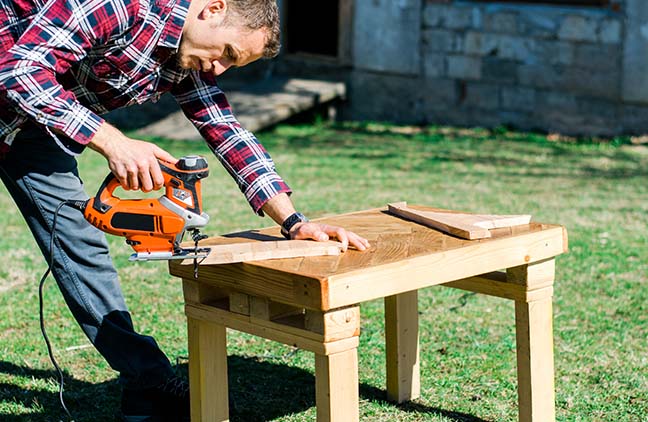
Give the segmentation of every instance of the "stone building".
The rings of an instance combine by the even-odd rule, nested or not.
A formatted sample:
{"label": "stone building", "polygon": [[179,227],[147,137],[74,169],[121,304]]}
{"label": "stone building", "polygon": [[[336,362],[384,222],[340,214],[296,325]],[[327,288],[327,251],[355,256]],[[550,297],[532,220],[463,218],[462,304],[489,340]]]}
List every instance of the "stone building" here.
{"label": "stone building", "polygon": [[284,48],[280,61],[273,65],[276,73],[342,78],[347,84],[347,101],[343,109],[344,118],[378,120],[418,124],[448,124],[491,127],[509,125],[520,129],[587,135],[635,134],[648,132],[648,1],[644,0],[353,0],[326,0],[322,2],[299,0],[280,0],[284,29]]}

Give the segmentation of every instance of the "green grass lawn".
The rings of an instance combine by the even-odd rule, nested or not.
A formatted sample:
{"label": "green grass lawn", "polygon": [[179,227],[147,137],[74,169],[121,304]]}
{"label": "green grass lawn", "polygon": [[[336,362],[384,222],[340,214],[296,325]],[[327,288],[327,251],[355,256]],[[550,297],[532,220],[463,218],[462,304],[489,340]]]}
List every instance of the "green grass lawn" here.
{"label": "green grass lawn", "polygon": [[[559,421],[648,421],[648,147],[580,140],[553,142],[540,135],[501,131],[419,128],[350,123],[333,125],[283,126],[259,135],[281,173],[294,190],[293,200],[301,211],[313,217],[382,206],[400,200],[437,207],[489,213],[531,213],[536,221],[563,224],[569,232],[570,252],[558,258],[554,308],[557,417]],[[422,398],[400,407],[385,401],[384,344],[381,300],[362,305],[363,323],[359,350],[361,414],[362,421],[500,422],[517,420],[514,313],[511,301],[440,287],[420,291]],[[47,266],[3,186],[0,190],[2,235],[0,241],[5,264],[0,267],[0,421],[55,421],[60,416],[56,382],[38,326],[37,282]],[[314,364],[312,354],[232,331],[229,336],[231,421],[315,421]],[[45,288],[47,325],[59,361],[67,375],[67,403],[77,421],[111,421],[120,399],[116,376],[83,336],[50,278]],[[121,238],[110,237],[112,255],[120,270],[122,285],[138,330],[154,336],[181,371],[186,371],[186,331],[180,281],[169,276],[164,263],[128,263],[131,250]],[[272,221],[254,215],[235,185],[202,143],[158,141],[175,156],[199,153],[211,157],[211,176],[203,182],[204,208],[212,218],[205,232],[213,234],[270,226]],[[94,194],[107,171],[103,158],[90,150],[80,158],[81,173],[89,193]]]}

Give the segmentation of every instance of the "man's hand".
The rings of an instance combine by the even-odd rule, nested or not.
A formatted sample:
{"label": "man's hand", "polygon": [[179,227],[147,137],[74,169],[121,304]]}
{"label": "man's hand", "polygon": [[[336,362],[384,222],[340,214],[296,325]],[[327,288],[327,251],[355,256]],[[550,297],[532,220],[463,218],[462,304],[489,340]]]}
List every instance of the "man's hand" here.
{"label": "man's hand", "polygon": [[300,240],[312,239],[318,241],[327,241],[332,237],[338,239],[342,245],[342,250],[346,251],[349,245],[361,251],[367,250],[370,246],[368,240],[363,238],[356,234],[341,227],[334,226],[312,222],[307,222],[303,223],[296,223],[290,231],[291,239]]}
{"label": "man's hand", "polygon": [[163,186],[164,178],[157,160],[173,163],[179,161],[170,154],[152,143],[129,138],[108,123],[104,123],[96,133],[88,146],[103,155],[107,160],[110,169],[125,190],[136,190],[140,189],[145,192],[159,189]]}
{"label": "man's hand", "polygon": [[[367,240],[352,232],[340,227],[312,222],[300,222],[291,227],[289,232],[291,239],[298,240],[305,240],[310,239],[318,241],[325,241],[331,238],[337,238],[342,244],[343,251],[346,251],[349,245],[361,251],[368,249],[371,246]],[[271,198],[262,208],[277,224],[281,225],[284,220],[295,212],[295,208],[287,194],[282,193]]]}

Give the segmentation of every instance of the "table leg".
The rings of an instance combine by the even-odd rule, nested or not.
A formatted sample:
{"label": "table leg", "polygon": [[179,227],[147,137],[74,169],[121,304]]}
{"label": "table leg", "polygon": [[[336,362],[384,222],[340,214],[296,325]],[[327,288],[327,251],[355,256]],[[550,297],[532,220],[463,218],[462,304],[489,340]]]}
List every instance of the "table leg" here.
{"label": "table leg", "polygon": [[[519,422],[555,422],[555,414],[554,367],[553,347],[552,296],[537,299],[529,302],[519,300],[515,302],[518,379]],[[517,268],[508,272],[510,281],[515,283],[524,282],[530,287],[537,285],[541,286],[553,283],[554,263],[553,260]]]}
{"label": "table leg", "polygon": [[339,353],[328,355],[315,354],[316,390],[317,422],[359,422],[359,394],[357,349],[353,348]]}
{"label": "table leg", "polygon": [[418,324],[418,296],[416,290],[384,298],[385,300],[386,373],[388,399],[400,403],[418,398],[420,394],[420,374]]}
{"label": "table leg", "polygon": [[191,405],[191,421],[196,422],[229,422],[227,365],[227,350],[226,327],[222,325],[203,321],[188,317],[189,361],[189,374]]}

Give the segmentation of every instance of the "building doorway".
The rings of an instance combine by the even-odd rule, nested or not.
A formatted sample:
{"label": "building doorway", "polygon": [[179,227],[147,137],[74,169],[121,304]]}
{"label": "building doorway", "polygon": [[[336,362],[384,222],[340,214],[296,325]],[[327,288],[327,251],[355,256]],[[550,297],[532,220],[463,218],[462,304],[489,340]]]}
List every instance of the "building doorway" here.
{"label": "building doorway", "polygon": [[349,61],[349,45],[351,26],[351,7],[352,0],[330,0],[315,3],[303,0],[283,0],[284,37],[285,51],[288,55],[294,55],[336,62],[343,65]]}

